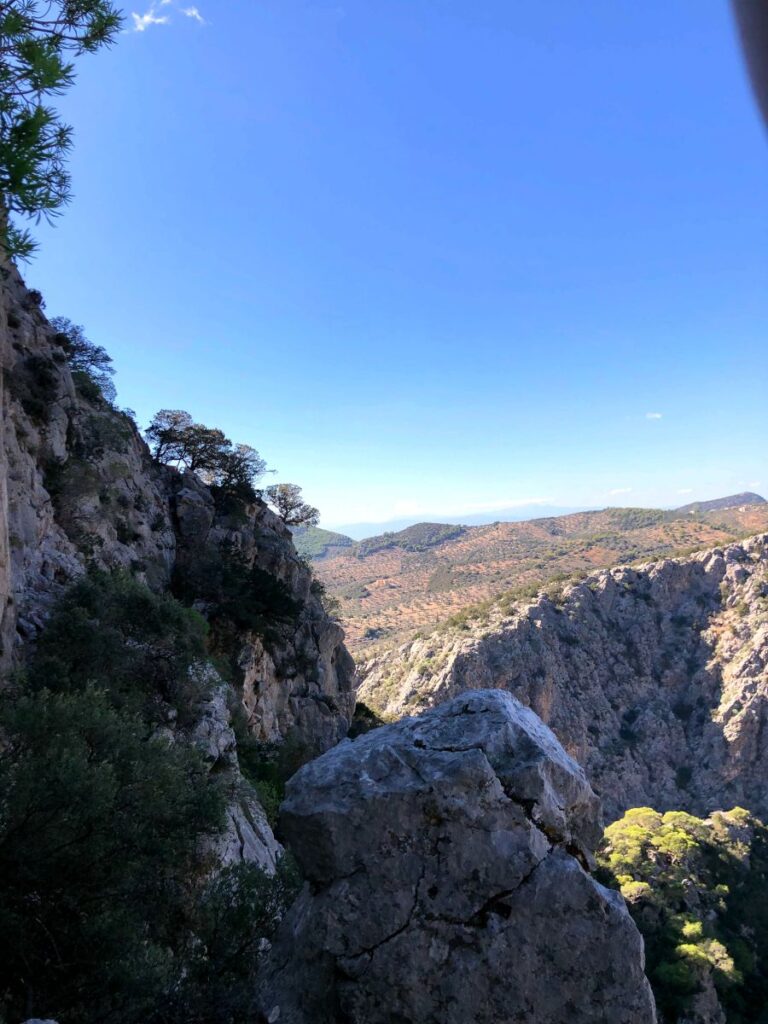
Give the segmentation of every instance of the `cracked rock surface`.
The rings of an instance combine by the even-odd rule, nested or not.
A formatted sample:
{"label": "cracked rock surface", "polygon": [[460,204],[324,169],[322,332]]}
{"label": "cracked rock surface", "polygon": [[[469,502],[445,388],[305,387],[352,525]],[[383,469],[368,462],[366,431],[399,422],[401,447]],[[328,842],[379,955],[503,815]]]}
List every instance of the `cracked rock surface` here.
{"label": "cracked rock surface", "polygon": [[281,817],[282,832],[309,882],[283,923],[264,970],[260,996],[263,1019],[284,1024],[503,1024],[507,1022],[645,1024],[656,1021],[651,992],[644,976],[642,942],[620,896],[601,887],[588,873],[592,850],[600,836],[599,803],[580,769],[533,712],[502,691],[476,691],[459,697],[435,709],[342,743],[302,769],[290,782]]}

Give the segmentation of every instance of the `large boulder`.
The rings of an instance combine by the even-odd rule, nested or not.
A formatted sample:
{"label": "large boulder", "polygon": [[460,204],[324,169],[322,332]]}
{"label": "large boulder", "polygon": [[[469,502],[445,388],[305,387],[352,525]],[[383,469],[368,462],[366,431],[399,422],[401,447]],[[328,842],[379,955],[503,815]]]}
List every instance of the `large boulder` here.
{"label": "large boulder", "polygon": [[653,1024],[654,1004],[644,973],[643,943],[620,896],[596,883],[589,873],[593,847],[600,837],[599,804],[582,771],[533,712],[502,691],[470,692],[417,718],[406,719],[339,745],[303,768],[289,784],[281,816],[282,833],[309,881],[280,928],[264,971],[260,997],[263,1020],[285,1024],[457,1024],[564,1024]]}

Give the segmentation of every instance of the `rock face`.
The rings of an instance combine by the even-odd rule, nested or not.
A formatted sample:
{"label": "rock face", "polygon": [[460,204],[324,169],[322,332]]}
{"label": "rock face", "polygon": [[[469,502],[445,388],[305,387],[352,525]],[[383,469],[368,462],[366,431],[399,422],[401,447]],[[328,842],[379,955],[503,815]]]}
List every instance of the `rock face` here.
{"label": "rock face", "polygon": [[198,720],[189,738],[201,753],[210,771],[216,772],[225,783],[228,796],[225,827],[221,833],[209,844],[214,863],[218,868],[241,862],[256,863],[269,874],[273,874],[283,850],[275,838],[264,811],[253,788],[241,774],[237,753],[237,744],[227,700],[227,688],[208,666],[205,670],[213,687],[211,697],[200,707]]}
{"label": "rock face", "polygon": [[581,771],[534,714],[507,694],[487,691],[467,694],[434,710],[343,743],[300,770],[290,782],[281,817],[282,830],[309,883],[283,923],[267,964],[260,996],[264,1020],[286,1024],[390,1024],[395,1021],[425,1024],[563,1023],[648,1024],[656,1019],[651,994],[643,973],[642,942],[620,897],[596,883],[585,868],[600,834],[598,802]]}
{"label": "rock face", "polygon": [[434,635],[405,646],[388,659],[370,664],[359,698],[384,715],[393,717],[435,705],[469,689],[496,687],[508,690],[547,722],[570,755],[583,765],[611,821],[631,806],[648,805],[660,810],[683,809],[702,816],[722,806],[741,805],[764,817],[768,812],[768,728],[768,534],[728,547],[635,568],[618,568],[598,573],[509,613],[495,612],[485,621],[470,622],[466,631]]}
{"label": "rock face", "polygon": [[292,622],[268,638],[244,630],[239,637],[244,699],[253,733],[260,739],[276,743],[290,737],[306,756],[321,752],[345,735],[354,709],[353,664],[343,644],[343,631],[324,611],[309,570],[293,548],[290,530],[259,500],[238,510],[217,508],[212,492],[197,477],[155,464],[131,417],[75,385],[62,344],[41,311],[39,295],[28,291],[14,267],[0,267],[0,370],[2,374],[2,435],[0,475],[0,671],[11,667],[45,621],[52,601],[88,565],[104,569],[125,569],[158,590],[167,587],[177,569],[207,553],[231,550],[281,584],[299,609]]}

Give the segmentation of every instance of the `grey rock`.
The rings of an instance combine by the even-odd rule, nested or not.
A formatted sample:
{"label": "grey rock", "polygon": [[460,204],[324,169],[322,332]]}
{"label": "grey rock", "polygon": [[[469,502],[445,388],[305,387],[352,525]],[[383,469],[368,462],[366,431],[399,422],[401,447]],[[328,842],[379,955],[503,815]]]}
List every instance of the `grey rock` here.
{"label": "grey rock", "polygon": [[282,846],[276,840],[254,789],[241,774],[237,754],[237,742],[231,723],[227,689],[211,666],[202,666],[195,669],[212,688],[212,696],[200,706],[197,720],[190,738],[203,755],[211,771],[221,774],[228,793],[224,830],[208,845],[216,869],[241,862],[255,863],[269,874],[273,874],[283,851]]}
{"label": "grey rock", "polygon": [[585,869],[600,833],[599,804],[582,771],[531,711],[501,691],[470,692],[422,715],[344,742],[305,767],[289,782],[280,827],[309,882],[281,926],[267,962],[260,990],[262,1016],[286,1024],[331,1024],[341,1018],[353,1024],[463,1024],[562,1023],[649,1024],[655,1020],[652,996],[643,972],[643,944],[620,896],[599,886]]}

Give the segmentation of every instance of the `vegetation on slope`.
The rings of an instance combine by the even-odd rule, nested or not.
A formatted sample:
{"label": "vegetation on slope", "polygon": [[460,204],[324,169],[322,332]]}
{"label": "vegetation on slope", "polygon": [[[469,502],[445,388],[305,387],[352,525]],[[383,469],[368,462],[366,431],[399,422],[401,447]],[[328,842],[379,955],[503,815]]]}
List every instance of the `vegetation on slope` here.
{"label": "vegetation on slope", "polygon": [[763,968],[768,950],[768,829],[756,818],[741,808],[715,813],[705,820],[676,810],[661,814],[649,808],[634,808],[606,829],[604,846],[599,858],[603,880],[620,889],[645,940],[647,968],[663,1023],[672,1024],[692,1018],[694,1007],[714,991],[729,1024],[764,1024],[768,1019],[768,976]]}
{"label": "vegetation on slope", "polygon": [[[768,503],[756,503],[692,514],[630,508],[578,513],[551,518],[466,528],[428,547],[393,543],[391,539],[374,538],[355,547],[329,549],[315,569],[330,595],[338,599],[349,648],[361,659],[409,640],[418,630],[426,634],[453,615],[467,617],[470,606],[486,608],[510,591],[525,596],[570,577],[617,565],[678,555],[726,544],[768,529]],[[368,551],[364,558],[354,557],[362,545]]]}
{"label": "vegetation on slope", "polygon": [[355,552],[358,557],[364,558],[377,552],[395,547],[410,552],[423,552],[465,534],[466,527],[458,525],[435,523],[419,523],[400,531],[385,533],[381,535],[364,539],[357,544]]}
{"label": "vegetation on slope", "polygon": [[213,876],[203,838],[215,836],[224,824],[225,794],[220,773],[211,773],[184,729],[208,690],[190,669],[205,656],[205,626],[200,616],[124,575],[95,574],[75,584],[56,608],[27,674],[0,694],[0,987],[0,1021],[55,1017],[61,1024],[191,1024],[233,1024],[251,1015],[260,940],[272,931],[295,887],[287,864],[274,880],[252,865],[237,865]]}
{"label": "vegetation on slope", "polygon": [[295,548],[301,556],[310,559],[321,559],[331,553],[338,548],[350,548],[356,543],[348,536],[315,526],[294,526],[292,530]]}

